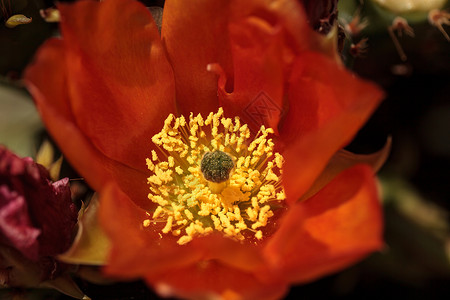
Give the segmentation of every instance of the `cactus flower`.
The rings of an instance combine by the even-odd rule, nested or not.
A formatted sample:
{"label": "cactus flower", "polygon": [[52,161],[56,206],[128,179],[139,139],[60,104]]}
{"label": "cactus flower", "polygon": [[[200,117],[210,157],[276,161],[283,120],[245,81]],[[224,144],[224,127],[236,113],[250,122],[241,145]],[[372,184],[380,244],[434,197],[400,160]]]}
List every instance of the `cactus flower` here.
{"label": "cactus flower", "polygon": [[106,0],[101,2],[87,1],[57,5],[61,15],[61,38],[50,40],[44,44],[26,73],[25,80],[48,130],[68,160],[100,195],[100,221],[111,241],[111,249],[104,270],[105,274],[125,279],[142,278],[162,296],[197,298],[219,297],[225,299],[272,299],[282,297],[290,285],[310,281],[346,267],[382,247],[382,220],[374,173],[383,155],[357,156],[343,150],[380,102],[383,94],[374,84],[363,80],[346,70],[324,40],[329,37],[317,34],[309,26],[300,2],[287,0],[213,1],[165,1],[161,34],[149,11],[137,1]]}

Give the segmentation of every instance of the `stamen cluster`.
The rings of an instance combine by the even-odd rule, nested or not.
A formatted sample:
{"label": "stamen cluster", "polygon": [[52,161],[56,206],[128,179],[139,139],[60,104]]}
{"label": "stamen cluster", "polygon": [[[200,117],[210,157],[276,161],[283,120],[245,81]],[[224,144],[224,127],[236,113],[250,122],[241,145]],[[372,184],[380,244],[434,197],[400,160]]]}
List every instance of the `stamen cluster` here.
{"label": "stamen cluster", "polygon": [[[240,118],[224,118],[222,108],[216,113],[210,113],[205,120],[200,114],[194,117],[192,113],[188,121],[182,116],[177,118],[172,114],[166,119],[162,131],[152,137],[152,142],[159,147],[159,154],[153,150],[151,158],[147,158],[148,169],[154,173],[147,179],[151,190],[147,197],[158,206],[153,213],[148,213],[149,218],[143,221],[143,226],[148,227],[153,222],[166,222],[161,233],[179,236],[178,244],[182,245],[191,241],[195,236],[208,234],[216,230],[227,236],[243,241],[249,233],[259,240],[263,238],[262,228],[267,225],[268,219],[274,215],[273,209],[276,204],[285,199],[280,177],[283,159],[279,153],[274,153],[274,143],[268,136],[273,133],[272,129],[262,126],[255,138],[250,142],[251,133],[246,124],[241,125]],[[201,170],[201,163],[204,156],[217,151],[225,152],[233,161],[234,168],[226,181],[219,183],[207,180]],[[164,160],[158,157],[164,155]]]}

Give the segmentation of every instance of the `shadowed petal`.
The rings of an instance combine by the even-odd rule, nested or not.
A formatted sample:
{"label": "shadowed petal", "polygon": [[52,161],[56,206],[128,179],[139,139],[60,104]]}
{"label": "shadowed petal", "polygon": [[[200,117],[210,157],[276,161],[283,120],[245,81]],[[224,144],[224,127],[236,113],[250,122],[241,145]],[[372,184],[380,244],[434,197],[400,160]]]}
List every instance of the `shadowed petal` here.
{"label": "shadowed petal", "polygon": [[323,171],[316,180],[308,191],[304,194],[302,196],[299,201],[310,198],[312,196],[325,186],[336,176],[341,172],[357,164],[369,164],[373,169],[374,174],[378,172],[385,162],[390,152],[391,146],[391,138],[389,137],[386,142],[385,146],[377,152],[370,154],[356,154],[342,149],[337,152],[330,160]]}

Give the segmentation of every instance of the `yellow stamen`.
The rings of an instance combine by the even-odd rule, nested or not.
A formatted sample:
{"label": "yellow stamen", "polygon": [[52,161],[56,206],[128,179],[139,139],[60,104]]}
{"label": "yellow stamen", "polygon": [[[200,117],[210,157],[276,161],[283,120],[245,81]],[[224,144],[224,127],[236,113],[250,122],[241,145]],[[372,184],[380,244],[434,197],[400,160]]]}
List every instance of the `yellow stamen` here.
{"label": "yellow stamen", "polygon": [[[166,224],[162,230],[163,234],[181,235],[177,242],[181,245],[188,243],[196,236],[207,235],[214,231],[220,231],[226,236],[242,241],[252,233],[257,240],[263,239],[263,231],[259,229],[267,225],[270,217],[274,216],[273,205],[286,199],[281,183],[281,168],[284,160],[281,155],[273,152],[274,144],[268,136],[273,133],[272,129],[262,126],[255,138],[250,141],[250,131],[246,124],[241,125],[239,118],[232,119],[224,117],[222,108],[216,113],[210,113],[205,119],[200,115],[195,116],[191,114],[188,121],[183,117],[176,118],[173,114],[168,116],[161,131],[152,137],[152,141],[159,148],[161,155],[155,151],[151,151],[151,157],[146,160],[148,168],[153,174],[147,180],[150,188],[149,199],[158,205],[151,217],[143,221],[143,227],[149,227],[151,222],[164,221]],[[203,164],[203,174],[201,168],[205,154],[223,152],[216,162]],[[211,169],[223,164],[227,168],[225,176],[221,173],[223,169]],[[214,172],[222,174],[217,178]],[[166,161],[159,159],[166,156]]]}

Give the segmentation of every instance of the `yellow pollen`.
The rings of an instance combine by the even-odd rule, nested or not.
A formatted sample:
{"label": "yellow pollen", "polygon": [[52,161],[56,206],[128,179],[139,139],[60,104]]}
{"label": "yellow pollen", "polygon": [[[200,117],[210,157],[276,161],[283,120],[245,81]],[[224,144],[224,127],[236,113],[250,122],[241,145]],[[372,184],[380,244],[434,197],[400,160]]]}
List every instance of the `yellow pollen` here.
{"label": "yellow pollen", "polygon": [[[207,235],[214,231],[222,232],[226,236],[240,241],[252,236],[258,240],[264,239],[261,228],[266,227],[275,210],[286,197],[281,182],[283,158],[279,153],[274,153],[274,144],[269,135],[273,133],[273,129],[262,126],[254,139],[250,140],[251,134],[247,125],[241,123],[238,117],[234,119],[224,117],[222,107],[216,113],[210,113],[205,119],[200,115],[190,115],[188,120],[181,116],[177,118],[172,114],[168,116],[161,131],[151,138],[159,151],[151,150],[151,158],[146,158],[146,164],[152,174],[147,180],[150,192],[147,197],[158,206],[142,223],[144,228],[159,222],[165,222],[162,233],[180,236],[177,242],[181,245],[188,243],[196,236]],[[228,180],[218,183],[206,180],[201,170],[201,163],[204,155],[218,150],[226,153],[232,159],[234,166],[229,175]]]}
{"label": "yellow pollen", "polygon": [[149,227],[151,222],[151,221],[147,219],[143,221],[143,226],[145,227]]}

